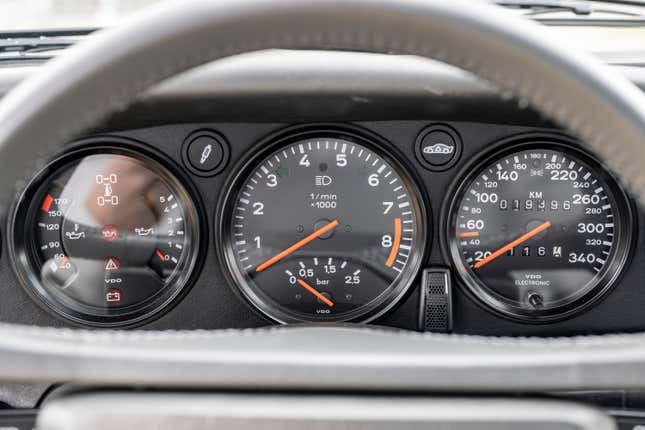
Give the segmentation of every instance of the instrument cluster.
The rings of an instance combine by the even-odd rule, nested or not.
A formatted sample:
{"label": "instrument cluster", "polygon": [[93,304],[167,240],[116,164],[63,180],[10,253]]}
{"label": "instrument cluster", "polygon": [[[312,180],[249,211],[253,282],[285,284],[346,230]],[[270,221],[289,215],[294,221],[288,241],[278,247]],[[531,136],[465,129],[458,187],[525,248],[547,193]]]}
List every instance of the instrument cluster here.
{"label": "instrument cluster", "polygon": [[[18,279],[28,294],[48,312],[75,324],[106,327],[139,325],[160,318],[188,296],[194,284],[201,284],[255,311],[264,321],[277,323],[397,321],[389,315],[411,311],[423,330],[444,317],[444,331],[459,328],[459,309],[467,309],[466,300],[494,318],[511,321],[520,326],[571,320],[595,307],[616,285],[629,266],[637,236],[637,214],[633,202],[610,172],[570,136],[547,130],[514,133],[495,140],[475,143],[450,124],[423,124],[408,141],[388,137],[369,127],[344,124],[310,125],[281,128],[239,147],[234,137],[213,127],[189,131],[181,142],[162,150],[142,140],[118,134],[80,140],[36,174],[14,206],[8,227],[9,254]],[[212,268],[220,277],[203,274]]]}

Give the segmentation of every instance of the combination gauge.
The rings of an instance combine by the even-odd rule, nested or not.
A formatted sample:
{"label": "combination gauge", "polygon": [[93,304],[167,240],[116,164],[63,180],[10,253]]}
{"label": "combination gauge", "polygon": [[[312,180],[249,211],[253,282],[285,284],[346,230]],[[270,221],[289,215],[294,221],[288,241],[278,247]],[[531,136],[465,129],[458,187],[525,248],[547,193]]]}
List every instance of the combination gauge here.
{"label": "combination gauge", "polygon": [[[101,145],[89,147],[68,153],[45,168],[23,194],[14,217],[12,235],[14,257],[19,276],[30,294],[57,314],[78,323],[106,327],[135,323],[155,315],[176,298],[186,285],[195,266],[200,243],[199,220],[194,198],[170,170],[155,159],[136,150],[123,147]],[[130,144],[127,140],[109,138],[113,144]]]}

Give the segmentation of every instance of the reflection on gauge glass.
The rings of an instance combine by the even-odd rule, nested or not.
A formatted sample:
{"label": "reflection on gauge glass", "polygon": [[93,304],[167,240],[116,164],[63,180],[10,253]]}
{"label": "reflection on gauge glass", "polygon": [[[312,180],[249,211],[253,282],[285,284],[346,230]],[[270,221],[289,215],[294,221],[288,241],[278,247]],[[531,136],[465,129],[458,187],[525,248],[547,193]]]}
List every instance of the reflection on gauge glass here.
{"label": "reflection on gauge glass", "polygon": [[16,215],[14,233],[20,271],[34,294],[58,313],[76,321],[100,325],[110,325],[140,319],[158,311],[180,292],[195,264],[199,231],[195,206],[185,190],[167,170],[154,160],[128,151],[107,148],[76,153],[54,163],[47,171],[52,173],[41,179],[25,193]]}
{"label": "reflection on gauge glass", "polygon": [[379,150],[376,145],[357,136],[332,133],[303,134],[282,140],[251,161],[238,177],[223,213],[222,233],[225,244],[225,259],[234,281],[249,300],[267,315],[280,322],[368,320],[375,317],[393,305],[409,287],[419,269],[425,241],[425,213],[416,188],[410,178],[394,160]]}
{"label": "reflection on gauge glass", "polygon": [[499,311],[512,316],[536,320],[550,319],[567,315],[588,305],[607,291],[618,275],[629,253],[632,223],[630,206],[624,193],[610,175],[592,158],[567,146],[546,143],[534,144],[527,143],[495,154],[471,169],[459,188],[450,208],[448,231],[449,252],[462,279],[475,295]]}

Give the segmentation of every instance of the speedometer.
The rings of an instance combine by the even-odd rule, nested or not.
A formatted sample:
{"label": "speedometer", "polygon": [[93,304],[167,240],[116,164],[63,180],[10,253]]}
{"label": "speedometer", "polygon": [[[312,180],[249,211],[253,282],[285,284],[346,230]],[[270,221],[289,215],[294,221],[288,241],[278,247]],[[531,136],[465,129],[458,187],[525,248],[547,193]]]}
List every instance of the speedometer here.
{"label": "speedometer", "polygon": [[569,146],[550,141],[530,139],[468,167],[469,174],[459,185],[449,210],[448,237],[449,253],[465,285],[481,300],[503,314],[534,320],[547,320],[568,315],[590,304],[608,290],[618,275],[629,253],[632,224],[630,206],[624,193],[613,178],[591,157]]}
{"label": "speedometer", "polygon": [[415,184],[393,157],[383,150],[379,137],[339,131],[315,131],[289,134],[252,159],[238,173],[224,207],[220,232],[224,260],[237,287],[263,313],[280,322],[369,320],[376,317],[394,305],[412,283],[420,266],[425,242],[425,212]]}

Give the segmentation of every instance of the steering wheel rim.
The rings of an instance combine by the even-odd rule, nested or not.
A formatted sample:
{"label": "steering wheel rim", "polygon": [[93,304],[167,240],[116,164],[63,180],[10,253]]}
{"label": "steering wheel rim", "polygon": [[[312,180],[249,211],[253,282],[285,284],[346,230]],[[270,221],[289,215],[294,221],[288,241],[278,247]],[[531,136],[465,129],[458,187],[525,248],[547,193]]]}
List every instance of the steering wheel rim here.
{"label": "steering wheel rim", "polygon": [[0,159],[12,161],[0,171],[0,202],[9,202],[25,183],[14,186],[17,178],[26,178],[64,144],[109,114],[130,105],[141,91],[166,78],[206,62],[255,50],[275,48],[302,49],[334,49],[417,55],[437,59],[462,68],[488,80],[503,90],[522,99],[581,138],[583,143],[600,156],[641,201],[645,201],[645,175],[641,174],[641,166],[645,164],[645,152],[639,150],[645,134],[645,97],[635,86],[588,55],[564,48],[561,41],[552,39],[536,25],[493,6],[462,0],[447,2],[439,0],[372,0],[326,1],[227,0],[215,2],[199,1],[164,4],[124,22],[118,27],[100,32],[42,68],[37,75],[21,84],[0,102]]}
{"label": "steering wheel rim", "polygon": [[[24,185],[27,178],[67,142],[110,113],[128,106],[142,90],[164,79],[208,61],[256,50],[274,48],[301,49],[336,49],[416,55],[441,60],[474,73],[522,99],[580,137],[590,150],[598,154],[641,201],[645,203],[645,151],[641,150],[645,137],[645,96],[627,80],[583,53],[569,52],[535,25],[490,5],[470,1],[414,0],[313,0],[305,2],[295,0],[200,1],[162,6],[123,22],[119,27],[101,32],[43,67],[35,77],[28,79],[0,102],[0,159],[7,161],[0,172],[0,201],[5,209]],[[46,346],[83,345],[77,352],[83,359],[106,349],[91,349],[95,346],[120,345],[127,349],[152,347],[160,352],[157,333],[132,332],[132,337],[120,337],[119,332],[101,333],[18,327],[3,323],[0,328],[0,361],[15,364],[0,370],[0,377],[29,379],[28,364],[37,367],[33,357],[47,355]],[[580,343],[558,344],[561,360],[570,376],[561,381],[580,387],[576,374],[586,358],[571,353]],[[544,352],[554,344],[537,339],[526,341],[508,339],[501,343],[518,350],[517,360],[526,359],[526,353]],[[36,373],[38,378],[97,380],[96,373],[64,373],[60,367],[50,366]],[[634,345],[631,364],[645,366],[645,352],[640,346],[643,335],[620,337],[621,347]],[[353,380],[339,371],[332,380],[344,387]],[[480,343],[464,336],[449,340],[469,347]],[[409,339],[448,342],[444,336],[410,337]],[[186,336],[186,342],[204,342],[207,336]],[[481,344],[495,354],[499,342]],[[534,385],[554,387],[534,377],[529,377]],[[125,381],[112,370],[107,381]],[[132,379],[150,382],[146,375],[129,374]],[[224,334],[252,338],[244,332],[231,331]],[[70,356],[54,347],[54,357]],[[397,384],[391,377],[382,376],[384,383]],[[321,378],[325,372],[311,372],[311,378]],[[407,383],[429,382],[406,378]],[[182,342],[174,337],[169,347]],[[151,359],[150,354],[142,354],[141,359]],[[351,367],[360,373],[361,365]],[[585,346],[596,347],[592,340]],[[15,343],[20,338],[24,348]]]}

